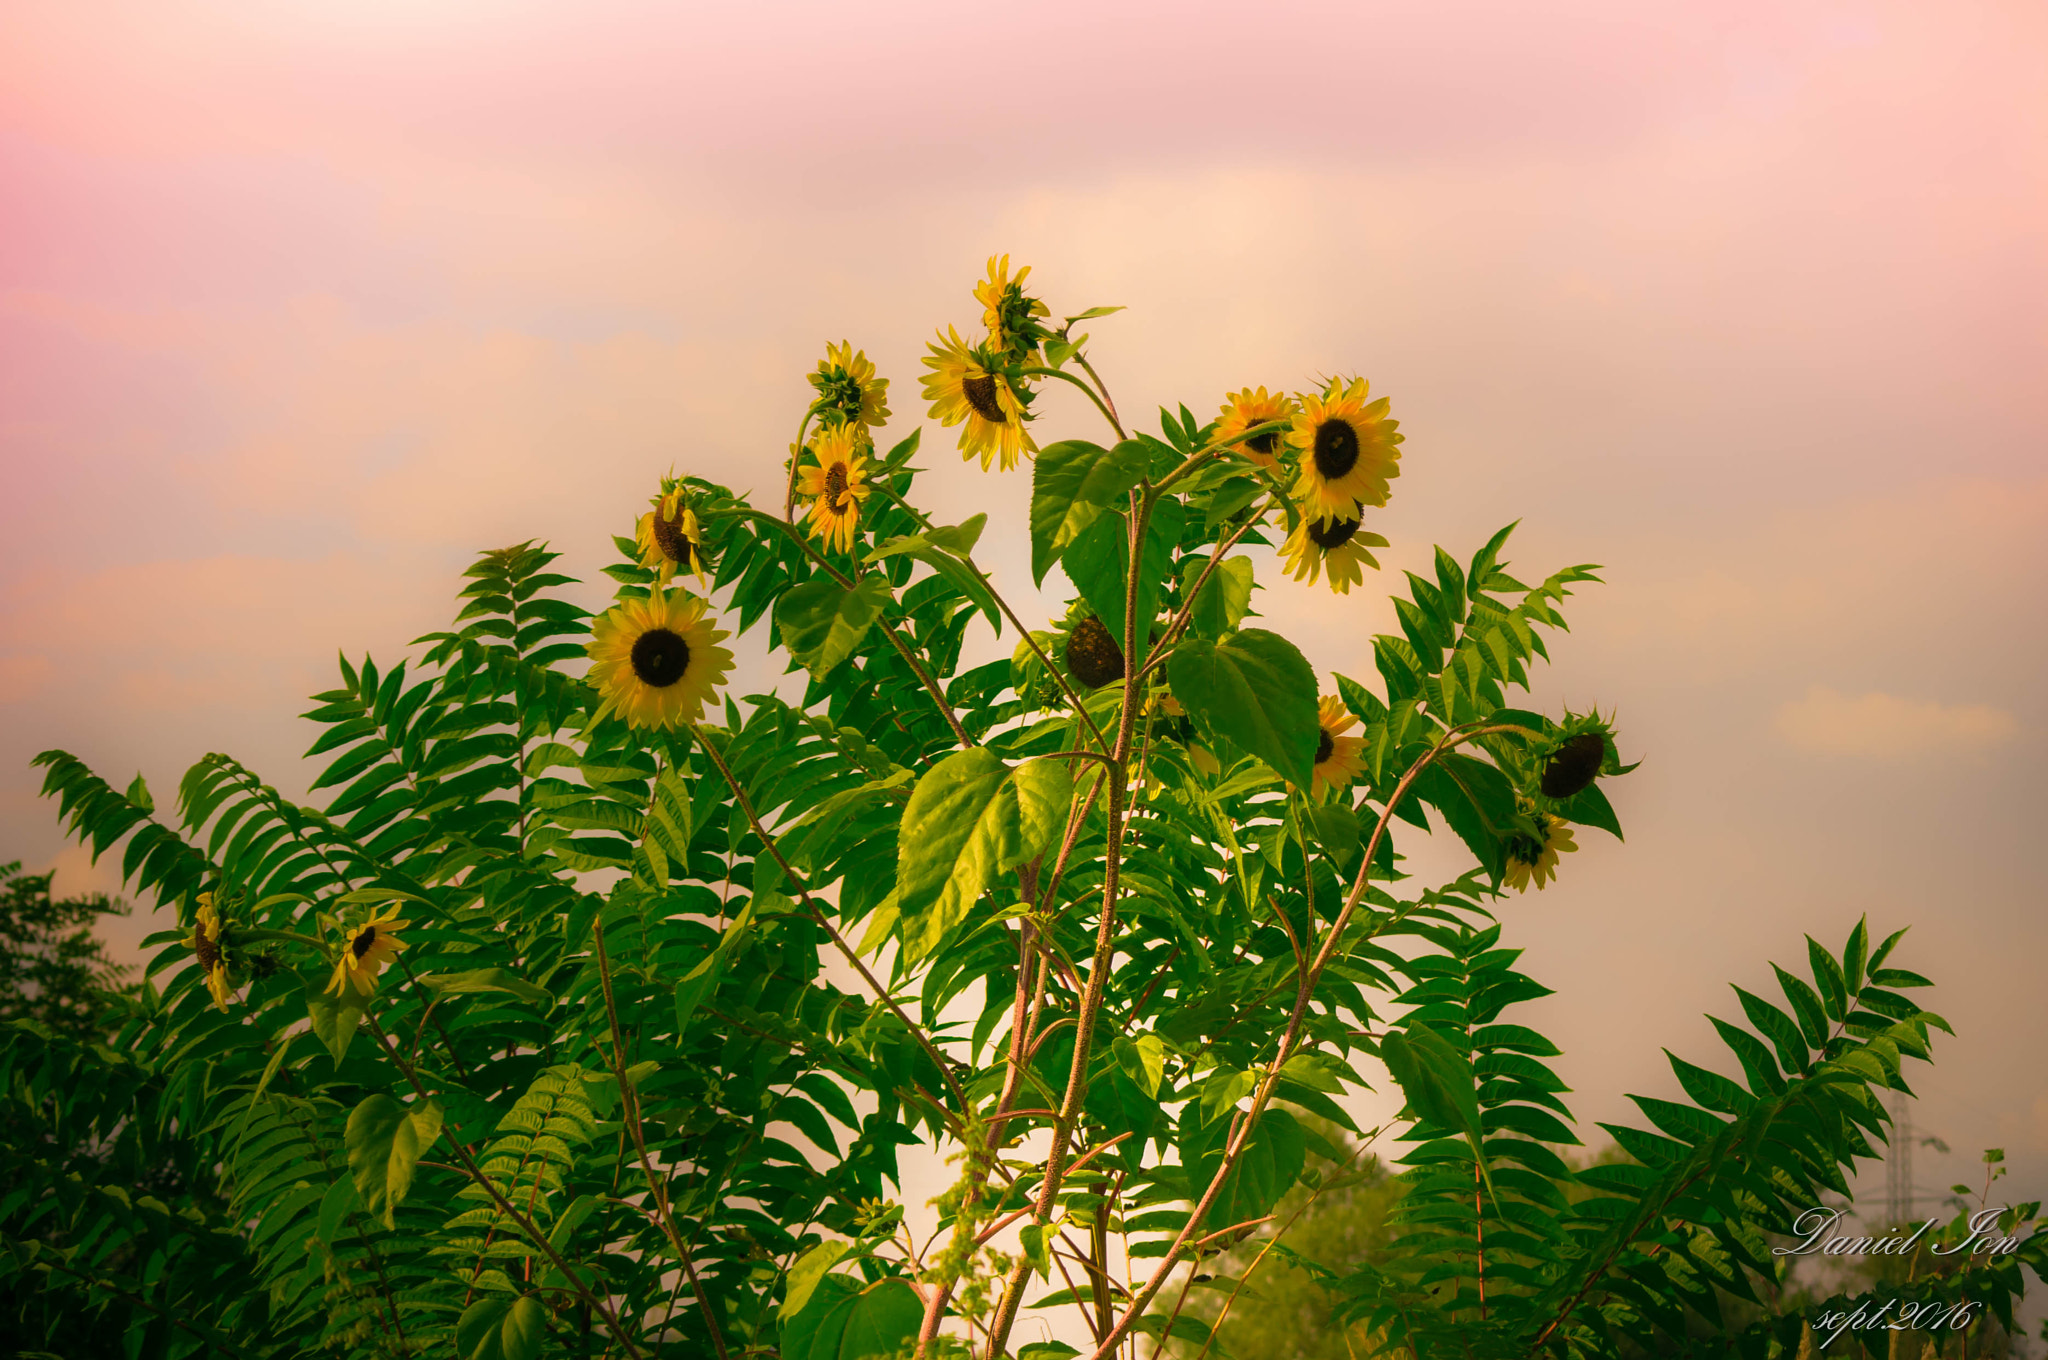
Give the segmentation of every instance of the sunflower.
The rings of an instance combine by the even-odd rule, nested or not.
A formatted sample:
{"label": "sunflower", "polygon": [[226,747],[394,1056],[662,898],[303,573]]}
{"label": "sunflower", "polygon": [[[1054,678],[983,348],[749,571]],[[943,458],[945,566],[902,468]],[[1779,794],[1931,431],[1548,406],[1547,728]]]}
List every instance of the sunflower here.
{"label": "sunflower", "polygon": [[1089,614],[1074,623],[1066,639],[1063,658],[1070,674],[1086,688],[1095,689],[1123,679],[1126,672],[1126,661],[1121,648],[1098,616]]}
{"label": "sunflower", "polygon": [[1013,280],[1009,274],[1009,255],[989,258],[986,279],[975,286],[974,297],[984,306],[984,320],[992,349],[1014,362],[1030,362],[1038,357],[1040,344],[1050,333],[1035,320],[1050,315],[1046,304],[1024,294],[1023,285],[1030,272],[1030,265],[1020,269]]}
{"label": "sunflower", "polygon": [[848,424],[857,426],[864,432],[885,423],[890,414],[886,401],[888,379],[877,378],[874,364],[861,351],[853,351],[848,341],[828,346],[826,356],[807,380],[819,394],[810,407],[829,426]]}
{"label": "sunflower", "polygon": [[708,618],[704,601],[680,592],[665,595],[658,587],[645,599],[626,599],[596,619],[587,651],[593,663],[586,679],[604,696],[598,718],[615,711],[631,728],[670,728],[695,721],[715,689],[722,684],[734,660],[730,651],[715,644],[729,636]]}
{"label": "sunflower", "polygon": [[1399,475],[1398,422],[1387,419],[1388,398],[1367,403],[1369,385],[1362,377],[1347,384],[1333,379],[1322,394],[1303,394],[1287,442],[1300,454],[1300,473],[1292,493],[1307,515],[1323,521],[1355,515],[1360,504],[1384,505],[1390,496],[1389,480]]}
{"label": "sunflower", "polygon": [[1608,749],[1608,738],[1602,730],[1595,729],[1578,732],[1559,743],[1544,764],[1539,786],[1545,798],[1562,801],[1570,799],[1590,786],[1600,774]]}
{"label": "sunflower", "polygon": [[1341,595],[1363,579],[1363,566],[1378,569],[1379,565],[1367,548],[1388,546],[1386,538],[1361,530],[1359,517],[1322,521],[1304,516],[1283,546],[1283,555],[1295,580],[1313,583],[1323,569],[1328,568],[1330,588]]}
{"label": "sunflower", "polygon": [[400,904],[394,902],[384,905],[381,914],[352,931],[343,945],[327,992],[343,996],[349,984],[365,998],[375,992],[377,974],[407,946],[395,932],[408,926],[408,921],[395,918]]}
{"label": "sunflower", "polygon": [[215,907],[215,894],[209,892],[200,894],[195,926],[188,942],[203,972],[205,984],[218,1009],[225,1011],[233,998],[224,949],[224,930]]}
{"label": "sunflower", "polygon": [[[1278,420],[1292,420],[1298,411],[1297,403],[1285,393],[1270,394],[1261,386],[1255,390],[1249,387],[1229,395],[1221,409],[1221,417],[1211,441],[1220,445],[1256,426]],[[1285,431],[1274,429],[1232,446],[1255,466],[1277,470]]]}
{"label": "sunflower", "polygon": [[642,566],[655,573],[659,583],[665,586],[679,569],[687,569],[708,587],[703,562],[703,535],[683,489],[678,485],[669,485],[651,501],[653,509],[641,516],[637,531],[637,542]]}
{"label": "sunflower", "polygon": [[859,502],[871,494],[872,488],[865,484],[863,445],[857,426],[849,424],[829,427],[818,434],[811,450],[818,462],[799,469],[798,495],[814,498],[809,515],[812,534],[827,545],[851,552],[859,513]]}
{"label": "sunflower", "polygon": [[966,423],[958,442],[965,459],[978,455],[985,471],[996,458],[1004,471],[1015,467],[1021,455],[1036,452],[1036,446],[1024,429],[1025,413],[1018,395],[985,347],[969,347],[950,326],[938,343],[931,344],[923,363],[934,371],[923,380],[924,394],[931,401],[931,415],[946,427]]}
{"label": "sunflower", "polygon": [[1541,839],[1524,831],[1512,832],[1506,839],[1504,885],[1523,892],[1532,886],[1539,890],[1556,877],[1559,854],[1577,851],[1573,833],[1562,819],[1547,813],[1533,813],[1533,821],[1541,831]]}
{"label": "sunflower", "polygon": [[1324,696],[1320,702],[1318,712],[1318,741],[1314,762],[1311,794],[1318,796],[1326,789],[1342,789],[1363,771],[1363,738],[1341,735],[1358,722],[1337,697]]}

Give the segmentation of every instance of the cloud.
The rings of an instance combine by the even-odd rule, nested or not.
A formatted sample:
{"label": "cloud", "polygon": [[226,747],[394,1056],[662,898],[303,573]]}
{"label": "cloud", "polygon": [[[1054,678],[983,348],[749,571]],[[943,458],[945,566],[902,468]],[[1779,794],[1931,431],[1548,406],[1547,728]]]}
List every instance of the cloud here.
{"label": "cloud", "polygon": [[18,703],[33,697],[41,691],[54,669],[48,657],[40,654],[0,656],[0,704]]}
{"label": "cloud", "polygon": [[1774,720],[1778,733],[1797,749],[1811,753],[1889,759],[1902,759],[1939,752],[1949,754],[1987,750],[2010,742],[2021,730],[2012,712],[1985,704],[1949,705],[1933,701],[1913,701],[1877,691],[1851,697],[1821,685],[1812,685],[1804,698],[1779,705]]}

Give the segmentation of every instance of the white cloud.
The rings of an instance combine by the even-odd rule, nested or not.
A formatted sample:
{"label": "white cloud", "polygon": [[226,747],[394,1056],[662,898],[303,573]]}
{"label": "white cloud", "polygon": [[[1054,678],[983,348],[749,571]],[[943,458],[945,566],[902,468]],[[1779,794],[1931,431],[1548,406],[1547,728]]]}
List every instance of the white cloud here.
{"label": "white cloud", "polygon": [[1986,704],[1950,705],[1932,701],[1914,701],[1876,691],[1852,696],[1815,684],[1802,699],[1779,705],[1774,720],[1778,733],[1797,749],[1813,753],[1897,760],[1937,752],[1952,754],[1985,750],[2011,741],[2020,730],[2013,713]]}

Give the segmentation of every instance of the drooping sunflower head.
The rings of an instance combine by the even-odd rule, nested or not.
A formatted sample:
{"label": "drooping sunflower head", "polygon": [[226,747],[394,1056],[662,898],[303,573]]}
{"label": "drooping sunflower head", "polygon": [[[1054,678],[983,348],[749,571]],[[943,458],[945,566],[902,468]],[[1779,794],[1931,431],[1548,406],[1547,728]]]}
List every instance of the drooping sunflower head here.
{"label": "drooping sunflower head", "polygon": [[204,982],[217,1008],[225,1011],[233,997],[229,981],[224,928],[215,905],[216,894],[210,891],[200,894],[194,927],[188,942],[202,973]]}
{"label": "drooping sunflower head", "polygon": [[990,349],[1013,364],[1037,360],[1042,342],[1053,334],[1037,321],[1050,315],[1047,305],[1023,292],[1031,266],[1022,267],[1012,279],[1009,272],[1009,256],[989,257],[986,278],[974,287],[974,297],[984,306],[984,323],[988,331]]}
{"label": "drooping sunflower head", "polygon": [[826,356],[807,380],[819,394],[810,407],[825,426],[854,425],[865,431],[881,426],[890,415],[886,402],[888,380],[877,377],[875,365],[860,351],[854,351],[848,341],[828,346]]}
{"label": "drooping sunflower head", "polygon": [[399,903],[393,902],[385,905],[377,916],[347,932],[328,991],[343,996],[349,986],[366,998],[376,990],[378,973],[407,946],[396,932],[409,926],[409,921],[398,919]]}
{"label": "drooping sunflower head", "polygon": [[732,652],[716,644],[730,635],[715,627],[703,600],[680,592],[666,593],[657,588],[644,599],[624,600],[595,620],[587,652],[593,663],[586,679],[603,697],[597,718],[615,713],[631,727],[668,729],[695,722],[733,664]]}
{"label": "drooping sunflower head", "polygon": [[825,428],[815,437],[811,451],[816,461],[799,469],[798,494],[811,499],[810,532],[828,546],[851,552],[857,526],[860,502],[869,496],[873,488],[866,484],[866,445],[855,425],[848,424]]}
{"label": "drooping sunflower head", "polygon": [[708,587],[704,563],[704,537],[686,490],[674,478],[664,478],[662,491],[651,500],[652,509],[640,517],[636,539],[641,565],[655,573],[659,583],[665,586],[680,569],[690,572]]}
{"label": "drooping sunflower head", "polygon": [[1570,827],[1560,818],[1545,812],[1524,809],[1521,824],[1505,838],[1503,884],[1520,892],[1532,887],[1542,891],[1547,882],[1555,879],[1560,855],[1577,849]]}
{"label": "drooping sunflower head", "polygon": [[1342,789],[1364,771],[1364,740],[1344,734],[1358,722],[1337,696],[1323,696],[1318,707],[1318,741],[1314,759],[1311,794],[1318,797],[1327,789]]}
{"label": "drooping sunflower head", "polygon": [[1565,803],[1587,789],[1603,774],[1619,774],[1635,767],[1621,767],[1615,754],[1614,735],[1611,722],[1596,711],[1585,715],[1568,714],[1536,756],[1536,790],[1542,801],[1539,805]]}
{"label": "drooping sunflower head", "polygon": [[[1297,413],[1297,402],[1285,392],[1269,394],[1262,385],[1229,394],[1221,409],[1220,419],[1213,436],[1213,442],[1223,444],[1250,429],[1276,421],[1291,421]],[[1286,435],[1286,430],[1276,429],[1257,434],[1232,446],[1235,451],[1256,466],[1277,470]]]}
{"label": "drooping sunflower head", "polygon": [[1026,396],[1013,386],[997,358],[985,347],[969,347],[950,326],[929,349],[924,365],[933,371],[923,379],[924,394],[931,403],[931,415],[945,426],[964,425],[958,442],[964,459],[979,456],[984,470],[997,460],[1002,470],[1014,468],[1022,455],[1036,453],[1036,446],[1024,428]]}
{"label": "drooping sunflower head", "polygon": [[1368,402],[1369,386],[1362,377],[1347,383],[1333,378],[1322,392],[1303,394],[1287,440],[1299,459],[1299,473],[1292,493],[1307,515],[1321,520],[1355,516],[1360,505],[1384,506],[1390,495],[1389,481],[1399,475],[1399,423],[1387,418],[1388,398]]}
{"label": "drooping sunflower head", "polygon": [[1066,637],[1062,659],[1072,677],[1087,689],[1095,689],[1124,679],[1126,663],[1123,651],[1101,619],[1092,612],[1074,621]]}
{"label": "drooping sunflower head", "polygon": [[1330,588],[1338,594],[1347,594],[1351,586],[1362,581],[1365,566],[1378,570],[1379,564],[1368,548],[1388,546],[1385,537],[1362,531],[1356,511],[1351,516],[1321,521],[1305,514],[1283,546],[1282,556],[1294,579],[1311,583],[1327,568]]}

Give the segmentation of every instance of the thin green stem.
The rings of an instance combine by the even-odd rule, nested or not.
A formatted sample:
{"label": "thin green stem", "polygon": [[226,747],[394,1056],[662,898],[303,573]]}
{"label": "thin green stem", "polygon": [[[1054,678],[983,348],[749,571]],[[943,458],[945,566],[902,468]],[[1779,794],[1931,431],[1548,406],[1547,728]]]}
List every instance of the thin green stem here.
{"label": "thin green stem", "polygon": [[1047,367],[1031,366],[1019,370],[1023,375],[1046,376],[1057,378],[1072,384],[1088,396],[1115,432],[1120,441],[1127,437],[1120,422],[1112,409],[1090,384],[1063,371]]}
{"label": "thin green stem", "polygon": [[1120,439],[1127,437],[1119,421],[1113,398],[1109,393],[1106,385],[1087,360],[1084,354],[1077,352],[1074,356],[1075,361],[1088,375],[1100,392],[1112,425],[1116,430]]}

